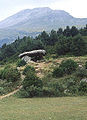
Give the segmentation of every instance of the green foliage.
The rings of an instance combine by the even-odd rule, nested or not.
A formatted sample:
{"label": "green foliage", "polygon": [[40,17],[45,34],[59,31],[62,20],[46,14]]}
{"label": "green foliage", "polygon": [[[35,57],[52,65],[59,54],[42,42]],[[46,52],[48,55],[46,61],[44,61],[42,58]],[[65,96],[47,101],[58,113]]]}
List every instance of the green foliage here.
{"label": "green foliage", "polygon": [[23,37],[22,39],[18,38],[19,39],[15,40],[16,41],[10,44],[11,45],[6,45],[6,44],[1,47],[3,48],[0,48],[0,62],[2,60],[6,60],[8,58],[13,57],[11,56],[15,57],[13,56],[18,55],[23,52],[28,51],[40,49],[43,49],[44,48],[43,43],[41,40],[36,40],[32,38],[28,37]]}
{"label": "green foliage", "polygon": [[85,55],[86,53],[86,43],[82,37],[80,36],[82,35],[78,35],[74,37],[73,38],[71,46],[71,53],[76,56]]}
{"label": "green foliage", "polygon": [[35,68],[32,66],[28,66],[30,65],[26,66],[23,72],[24,75],[27,75],[28,72],[32,72],[35,73]]}
{"label": "green foliage", "polygon": [[43,96],[50,96],[48,97],[56,96],[56,97],[60,96],[64,96],[65,95],[64,92],[65,88],[64,84],[63,84],[58,80],[61,78],[56,79],[58,78],[52,78],[54,77],[50,74],[47,75],[42,79],[43,83],[43,87],[44,85],[43,90]]}
{"label": "green foliage", "polygon": [[27,90],[22,89],[20,92],[21,97],[27,98],[30,97],[39,97],[43,96],[42,88],[32,85],[32,87],[31,85],[28,89],[27,87]]}
{"label": "green foliage", "polygon": [[55,45],[55,49],[56,53],[58,56],[63,55],[70,54],[71,52],[71,47],[70,47],[72,43],[72,37],[67,37],[69,38],[62,36],[61,37],[60,35],[59,40]]}
{"label": "green foliage", "polygon": [[42,92],[42,96],[45,97],[53,97],[54,96],[54,92],[56,92],[51,88],[47,87],[43,87]]}
{"label": "green foliage", "polygon": [[15,82],[19,80],[20,80],[20,74],[17,69],[9,66],[6,66],[2,72],[2,74],[1,78],[4,80],[5,79],[9,82]]}
{"label": "green foliage", "polygon": [[54,46],[52,45],[56,45],[55,44],[58,40],[57,32],[55,30],[51,30],[50,37],[49,45]]}
{"label": "green foliage", "polygon": [[26,87],[29,87],[33,85],[37,87],[42,87],[43,86],[42,81],[34,74],[36,73],[31,72],[27,74],[23,82],[23,88],[26,89],[28,88]]}
{"label": "green foliage", "polygon": [[37,37],[36,36],[37,41],[38,39],[42,41],[44,45],[49,45],[49,34],[44,31]]}
{"label": "green foliage", "polygon": [[85,63],[85,67],[87,70],[87,60]]}
{"label": "green foliage", "polygon": [[64,94],[65,87],[63,86],[64,85],[59,82],[52,82],[49,84],[48,85],[54,92],[54,96],[58,97],[59,96],[63,96]]}
{"label": "green foliage", "polygon": [[23,92],[21,95],[22,95],[22,97],[24,92],[24,98],[25,96],[28,97],[40,96],[43,85],[42,81],[34,74],[36,73],[30,72],[28,73],[27,74],[23,82]]}
{"label": "green foliage", "polygon": [[64,73],[63,69],[58,67],[56,67],[55,69],[54,67],[53,73],[53,77],[62,77]]}
{"label": "green foliage", "polygon": [[71,36],[73,37],[79,34],[79,30],[74,26],[72,26],[71,31]]}
{"label": "green foliage", "polygon": [[75,74],[77,78],[78,77],[81,79],[87,77],[87,69],[83,68],[79,68],[76,72]]}
{"label": "green foliage", "polygon": [[0,95],[3,95],[5,92],[3,87],[0,87]]}
{"label": "green foliage", "polygon": [[25,66],[26,64],[27,63],[23,60],[18,60],[17,65],[17,67]]}
{"label": "green foliage", "polygon": [[87,36],[87,23],[86,26],[83,28],[82,28],[79,30],[81,35],[83,36]]}
{"label": "green foliage", "polygon": [[87,93],[87,82],[83,81],[81,81],[79,87],[79,93],[80,91],[83,95],[83,93]]}
{"label": "green foliage", "polygon": [[2,79],[3,70],[0,70],[0,79]]}
{"label": "green foliage", "polygon": [[84,55],[85,55],[87,50],[86,47],[87,45],[83,38],[82,39],[81,35],[78,35],[74,37],[68,37],[60,36],[58,41],[55,45],[56,53],[59,57],[59,55],[64,55],[69,54],[77,56]]}
{"label": "green foliage", "polygon": [[66,79],[66,84],[65,82],[66,86],[66,93],[77,94],[78,94],[78,88],[79,86],[78,79],[74,77],[69,77],[71,78]]}
{"label": "green foliage", "polygon": [[2,64],[9,61],[16,61],[13,59],[18,59],[17,57],[19,54],[24,52],[27,51],[42,49],[45,49],[47,52],[47,54],[57,54],[57,56],[64,55],[73,55],[78,56],[85,55],[87,52],[87,44],[86,39],[85,41],[83,35],[86,36],[87,36],[87,29],[87,25],[82,29],[78,30],[75,26],[72,26],[71,29],[68,25],[64,30],[61,28],[60,27],[58,31],[52,30],[51,31],[49,34],[45,31],[44,31],[39,35],[34,38],[28,37],[26,37],[26,36],[21,39],[19,38],[9,45],[4,44],[0,49],[0,63],[2,63]]}
{"label": "green foliage", "polygon": [[69,26],[67,26],[65,30],[64,28],[64,33],[63,31],[64,36],[68,37],[71,36],[71,31]]}
{"label": "green foliage", "polygon": [[76,71],[76,70],[78,66],[78,64],[74,61],[70,59],[69,59],[65,61],[62,61],[62,62],[59,67],[59,68],[63,68],[62,69],[65,74],[70,74]]}

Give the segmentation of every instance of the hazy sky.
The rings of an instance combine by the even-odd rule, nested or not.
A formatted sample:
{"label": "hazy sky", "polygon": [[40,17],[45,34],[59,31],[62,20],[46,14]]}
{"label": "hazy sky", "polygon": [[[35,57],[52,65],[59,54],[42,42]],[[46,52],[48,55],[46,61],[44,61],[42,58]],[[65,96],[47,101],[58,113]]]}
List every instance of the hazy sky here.
{"label": "hazy sky", "polygon": [[21,10],[30,8],[43,7],[49,7],[53,9],[57,9],[64,10],[68,12],[75,17],[84,18],[86,17],[87,19],[87,12],[86,14],[87,10],[87,0],[0,0],[0,21],[4,19],[9,16],[13,15],[15,13],[19,12]]}

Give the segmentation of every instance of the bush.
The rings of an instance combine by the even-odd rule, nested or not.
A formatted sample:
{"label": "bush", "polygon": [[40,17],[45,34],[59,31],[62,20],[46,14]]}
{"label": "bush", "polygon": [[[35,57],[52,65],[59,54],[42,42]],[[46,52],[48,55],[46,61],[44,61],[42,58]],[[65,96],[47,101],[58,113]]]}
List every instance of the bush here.
{"label": "bush", "polygon": [[26,98],[31,97],[41,97],[43,95],[42,88],[34,86],[33,84],[32,87],[31,85],[28,89],[27,87],[27,90],[22,89],[20,92],[21,96]]}
{"label": "bush", "polygon": [[64,89],[65,89],[63,85],[64,84],[62,84],[58,82],[53,82],[49,84],[49,88],[50,86],[52,88],[54,92],[54,96],[57,96],[55,97],[60,96],[64,96]]}
{"label": "bush", "polygon": [[80,84],[79,88],[79,92],[86,93],[87,93],[87,82],[83,81],[81,81]]}
{"label": "bush", "polygon": [[87,52],[86,43],[82,36],[79,34],[77,36],[73,37],[72,44],[70,45],[71,47],[70,46],[71,52],[72,54],[76,56],[78,56],[85,55]]}
{"label": "bush", "polygon": [[23,86],[25,90],[26,88],[32,86],[33,85],[37,87],[42,87],[43,85],[42,81],[34,74],[36,73],[31,72],[27,74],[23,82]]}
{"label": "bush", "polygon": [[26,66],[26,67],[23,72],[24,76],[25,75],[29,72],[34,72],[35,74],[35,70],[34,67],[30,66]]}
{"label": "bush", "polygon": [[44,87],[42,90],[42,96],[45,97],[53,97],[55,92],[53,89],[48,87]]}
{"label": "bush", "polygon": [[77,78],[78,77],[81,79],[87,77],[87,69],[83,68],[79,68],[76,72],[75,74]]}
{"label": "bush", "polygon": [[27,63],[23,60],[19,60],[17,63],[17,67],[25,66],[26,64]]}
{"label": "bush", "polygon": [[14,68],[7,66],[7,68],[6,66],[2,72],[2,79],[5,79],[9,82],[17,82],[15,81],[20,80],[20,74],[16,68]]}
{"label": "bush", "polygon": [[0,70],[0,79],[2,79],[3,70]]}
{"label": "bush", "polygon": [[85,67],[87,70],[87,60],[85,63]]}
{"label": "bush", "polygon": [[63,69],[61,68],[56,67],[55,69],[54,67],[53,73],[53,77],[62,77],[64,73]]}
{"label": "bush", "polygon": [[26,92],[26,97],[29,97],[40,96],[42,90],[43,84],[41,80],[34,74],[36,73],[31,72],[27,73],[27,74],[23,82],[23,90],[25,94]]}
{"label": "bush", "polygon": [[60,68],[62,69],[65,74],[70,74],[76,71],[76,70],[78,66],[78,64],[74,61],[70,59],[69,60],[63,61],[62,62],[59,67]]}
{"label": "bush", "polygon": [[2,95],[6,92],[5,91],[3,87],[0,87],[0,95]]}
{"label": "bush", "polygon": [[71,77],[67,79],[66,84],[67,93],[76,94],[78,93],[78,79],[74,77]]}

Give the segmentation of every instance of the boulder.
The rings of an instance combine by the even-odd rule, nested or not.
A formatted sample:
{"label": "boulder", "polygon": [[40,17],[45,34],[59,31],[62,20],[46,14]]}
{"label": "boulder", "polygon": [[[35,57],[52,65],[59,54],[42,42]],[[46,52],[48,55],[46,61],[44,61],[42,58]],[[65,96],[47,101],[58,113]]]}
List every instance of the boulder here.
{"label": "boulder", "polygon": [[27,56],[23,56],[22,59],[23,60],[27,63],[29,63],[31,61],[31,57]]}
{"label": "boulder", "polygon": [[26,62],[30,62],[31,60],[35,61],[39,60],[43,58],[44,55],[45,57],[46,51],[44,50],[32,50],[34,51],[25,52],[20,54],[19,57],[21,58]]}

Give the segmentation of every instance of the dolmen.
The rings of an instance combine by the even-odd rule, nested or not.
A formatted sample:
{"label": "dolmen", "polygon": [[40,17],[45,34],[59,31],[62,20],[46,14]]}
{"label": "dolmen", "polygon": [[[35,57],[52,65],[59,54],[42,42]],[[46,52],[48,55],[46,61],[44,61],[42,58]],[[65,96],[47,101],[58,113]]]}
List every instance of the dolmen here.
{"label": "dolmen", "polygon": [[43,56],[45,56],[46,52],[45,50],[32,50],[34,51],[25,52],[20,54],[19,57],[20,58],[26,62],[27,63],[31,61],[37,62],[35,61],[43,59]]}

